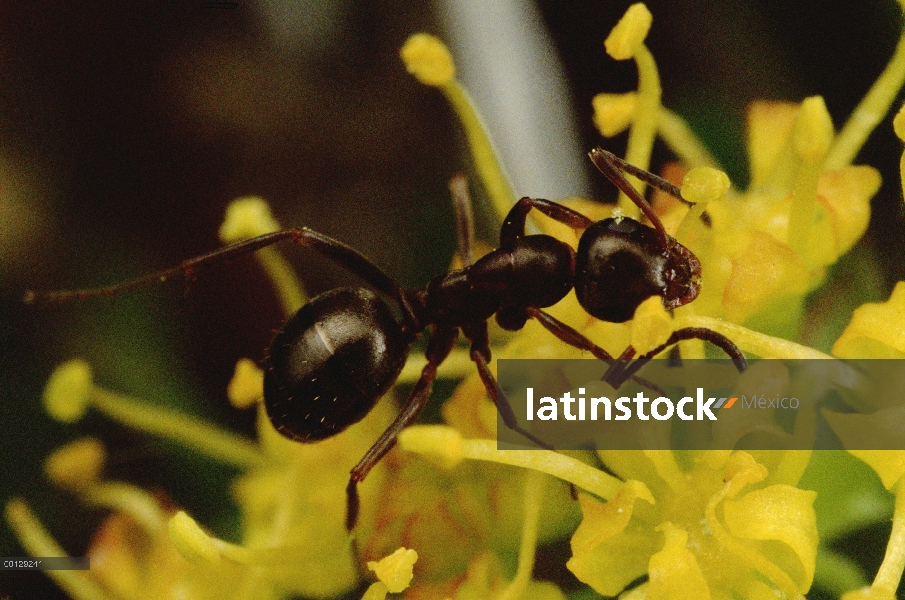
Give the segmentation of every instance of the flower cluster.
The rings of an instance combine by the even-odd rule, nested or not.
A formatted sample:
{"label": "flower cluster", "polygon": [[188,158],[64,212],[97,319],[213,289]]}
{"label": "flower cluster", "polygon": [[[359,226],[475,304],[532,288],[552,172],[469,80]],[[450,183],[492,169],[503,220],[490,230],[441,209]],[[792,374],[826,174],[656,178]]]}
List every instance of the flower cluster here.
{"label": "flower cluster", "polygon": [[[83,439],[66,445],[46,460],[45,476],[86,504],[110,510],[89,549],[93,571],[50,573],[73,598],[243,598],[328,597],[350,592],[364,579],[375,580],[362,594],[368,600],[404,593],[407,598],[566,598],[561,583],[534,580],[537,545],[569,538],[572,554],[564,567],[598,594],[629,599],[800,598],[815,584],[844,598],[894,598],[905,564],[905,451],[833,453],[798,451],[623,451],[573,452],[496,450],[496,412],[465,350],[454,350],[439,375],[464,379],[442,409],[444,425],[418,425],[401,432],[398,445],[361,485],[361,519],[352,539],[344,529],[346,474],[393,419],[392,397],[384,400],[361,422],[318,444],[295,444],[278,435],[263,412],[263,374],[252,361],[240,361],[226,394],[236,407],[258,410],[258,438],[252,441],[95,385],[89,365],[77,359],[60,366],[48,383],[44,399],[47,412],[62,422],[75,422],[90,408],[146,433],[167,438],[242,470],[232,490],[241,512],[241,544],[230,543],[209,534],[188,513],[131,484],[103,479],[105,451],[99,439]],[[825,282],[827,270],[863,236],[870,217],[869,201],[881,184],[875,169],[851,164],[863,142],[888,111],[905,78],[905,41],[901,42],[887,68],[837,134],[820,96],[797,103],[758,102],[749,107],[748,140],[751,180],[746,191],[736,189],[680,117],[663,106],[656,61],[644,42],[653,18],[643,3],[632,6],[606,40],[606,51],[616,60],[635,60],[639,75],[638,90],[594,98],[595,122],[604,137],[628,131],[627,162],[647,169],[655,137],[659,135],[680,160],[664,174],[680,181],[689,206],[655,191],[652,202],[670,233],[700,258],[705,277],[698,300],[668,314],[658,297],[643,303],[628,324],[603,323],[587,315],[572,293],[549,312],[616,356],[630,345],[641,354],[662,344],[676,328],[703,327],[726,335],[750,355],[772,358],[832,358],[793,341],[805,295]],[[456,76],[452,55],[436,37],[417,33],[400,51],[406,67],[421,83],[441,90],[462,122],[479,178],[501,220],[515,200],[475,108]],[[899,283],[888,302],[859,307],[831,352],[838,358],[905,358],[905,283]],[[855,516],[856,507],[883,493],[851,456],[869,466],[896,498],[888,552],[871,585],[848,558],[830,550],[825,543],[854,525],[882,520],[883,513]],[[522,331],[495,344],[495,357],[567,358],[583,356],[531,320]],[[280,229],[261,199],[244,197],[231,204],[220,236],[230,244]],[[48,556],[64,553],[22,499],[6,504],[6,518],[28,553]],[[257,254],[289,315],[305,302],[304,290],[277,251],[268,248]],[[574,245],[577,233],[560,223],[532,214],[538,229]],[[582,199],[567,203],[593,220],[608,217],[614,208]],[[826,415],[843,443],[851,436],[853,415]],[[879,405],[875,422],[901,425],[905,413]],[[398,381],[403,384],[417,380],[420,361],[411,358]],[[846,486],[867,492],[833,497],[833,485],[851,474]],[[682,356],[704,357],[703,342],[682,342]],[[622,197],[618,210],[637,219],[637,207]],[[905,140],[905,110],[895,119],[896,130]]]}

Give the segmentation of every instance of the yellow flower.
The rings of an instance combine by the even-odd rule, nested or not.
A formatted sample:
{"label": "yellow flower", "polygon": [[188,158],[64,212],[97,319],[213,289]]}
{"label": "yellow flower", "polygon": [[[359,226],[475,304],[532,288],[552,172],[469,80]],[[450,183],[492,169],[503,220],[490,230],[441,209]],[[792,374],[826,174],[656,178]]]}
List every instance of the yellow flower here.
{"label": "yellow flower", "polygon": [[[393,419],[392,401],[386,399],[364,420],[338,436],[316,444],[297,444],[278,435],[263,412],[261,369],[242,360],[226,393],[235,407],[257,407],[258,431],[254,441],[99,387],[84,361],[66,362],[51,378],[43,397],[49,415],[71,424],[93,409],[135,429],[176,442],[240,470],[231,488],[242,524],[237,544],[215,537],[185,512],[133,485],[103,480],[104,449],[98,440],[81,440],[48,458],[47,478],[85,504],[110,510],[89,551],[99,564],[96,572],[52,575],[75,598],[129,597],[279,598],[291,595],[334,596],[356,588],[364,560],[379,579],[364,592],[365,600],[382,600],[390,592],[417,598],[562,600],[558,585],[533,580],[537,544],[570,538],[572,553],[567,569],[597,592],[626,598],[800,598],[814,582],[818,551],[815,492],[799,488],[810,452],[610,452],[497,451],[497,413],[465,349],[455,349],[439,374],[464,379],[441,410],[447,425],[413,426],[400,433],[398,445],[361,485],[361,516],[353,544],[344,526],[348,472]],[[607,51],[617,60],[633,59],[640,73],[637,91],[595,98],[595,122],[605,136],[630,128],[626,159],[646,169],[657,133],[684,162],[682,196],[696,204],[690,208],[655,191],[654,201],[670,232],[701,258],[706,281],[699,299],[669,315],[657,297],[642,303],[629,323],[604,323],[589,316],[572,293],[548,312],[616,356],[631,344],[639,354],[661,346],[678,327],[705,327],[729,337],[749,354],[781,358],[827,358],[820,352],[739,324],[785,332],[805,294],[822,283],[827,268],[858,241],[869,222],[869,200],[880,184],[876,170],[849,164],[905,79],[905,44],[838,135],[818,95],[796,104],[756,102],[749,108],[750,187],[738,191],[679,117],[663,107],[656,63],[645,43],[653,18],[643,4],[635,4],[607,39]],[[405,66],[421,82],[441,90],[462,122],[479,177],[501,220],[514,202],[512,191],[446,47],[434,36],[416,34],[400,50]],[[888,303],[859,308],[834,349],[836,356],[897,356],[905,352],[905,291],[897,287]],[[870,589],[850,592],[850,597],[892,597],[905,563],[905,462],[900,453],[853,453],[872,466],[897,499],[887,558]],[[519,334],[494,336],[494,357],[564,358],[585,356],[531,320]],[[242,198],[231,206],[220,236],[232,243],[280,228],[260,198]],[[31,554],[63,552],[22,500],[9,501],[5,517]],[[258,253],[288,315],[306,301],[303,289],[278,252]],[[749,431],[767,431],[763,422],[726,420],[714,433],[734,443]],[[578,232],[531,211],[537,228],[575,246]],[[564,202],[596,221],[614,214],[612,209],[580,198]],[[409,360],[398,383],[415,382],[424,357]],[[684,343],[682,356],[704,356],[701,347]],[[637,206],[622,198],[619,210],[637,217]],[[778,387],[787,382],[788,372],[769,372]]]}
{"label": "yellow flower", "polygon": [[[97,440],[83,440],[65,447],[47,459],[46,472],[52,481],[76,494],[82,502],[114,510],[96,536],[90,574],[76,573],[75,598],[82,598],[81,591],[98,589],[101,597],[157,598],[170,596],[178,590],[186,598],[276,598],[288,593],[329,597],[352,589],[358,581],[356,559],[344,527],[346,487],[349,470],[391,421],[390,403],[382,402],[364,420],[321,444],[295,444],[276,433],[258,402],[258,444],[184,416],[167,412],[96,386],[92,381],[90,369],[83,361],[71,361],[58,368],[45,390],[47,410],[58,419],[71,421],[91,407],[125,424],[183,444],[244,471],[234,482],[234,497],[241,511],[243,543],[231,544],[206,534],[187,513],[162,507],[160,501],[136,486],[99,479],[105,453]],[[20,500],[7,506],[7,517],[28,550],[37,556],[57,554],[46,550],[52,538]],[[361,489],[363,505],[360,530],[365,535],[374,528],[384,465],[377,466]],[[237,398],[262,397],[261,372],[241,361],[231,387]]]}
{"label": "yellow flower", "polygon": [[[850,165],[862,144],[887,111],[905,79],[905,43],[901,42],[888,66],[837,135],[821,97],[813,96],[800,103],[754,102],[748,109],[748,151],[751,179],[747,190],[729,189],[724,195],[700,202],[690,210],[669,201],[671,216],[665,217],[677,239],[698,255],[707,279],[697,300],[677,312],[724,318],[771,333],[793,334],[806,294],[823,283],[827,270],[863,236],[870,217],[869,201],[881,184],[878,172],[871,167]],[[594,99],[595,123],[605,137],[630,129],[626,158],[632,163],[646,168],[654,136],[658,133],[688,168],[718,166],[680,117],[661,106],[659,81],[654,60],[641,41],[650,25],[649,14],[642,20],[640,5],[633,6],[611,36],[607,50],[617,59],[634,57],[639,69],[638,91],[620,95],[604,93]],[[628,215],[637,216],[637,210],[620,198],[620,205]],[[706,210],[708,226],[700,220]]]}
{"label": "yellow flower", "polygon": [[[648,580],[635,591],[648,599],[666,598],[751,597],[767,587],[792,599],[808,591],[813,577],[818,538],[813,508],[814,492],[796,489],[793,483],[768,474],[767,469],[748,453],[692,453],[683,469],[677,461],[684,457],[667,451],[639,453],[600,452],[602,459],[628,482],[614,499],[605,503],[584,494],[580,497],[584,518],[572,538],[573,556],[568,563],[569,570],[600,593],[608,596],[620,594],[631,583],[647,573]],[[761,459],[776,463],[791,460],[803,467],[808,458],[807,453],[792,453],[786,456],[767,454]]]}

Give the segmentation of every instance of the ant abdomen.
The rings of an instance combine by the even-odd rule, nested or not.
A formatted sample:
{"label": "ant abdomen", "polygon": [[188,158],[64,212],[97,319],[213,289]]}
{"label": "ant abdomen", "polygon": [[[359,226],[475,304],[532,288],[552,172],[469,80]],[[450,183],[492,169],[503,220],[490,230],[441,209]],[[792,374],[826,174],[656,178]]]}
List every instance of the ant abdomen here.
{"label": "ant abdomen", "polygon": [[282,435],[301,442],[315,442],[332,436],[364,418],[397,378],[409,354],[409,340],[384,301],[368,289],[336,289],[317,296],[299,310],[276,335],[270,348],[264,382],[264,403],[271,422]]}
{"label": "ant abdomen", "polygon": [[636,308],[650,296],[661,296],[668,310],[685,304],[696,298],[699,288],[700,264],[690,251],[670,237],[669,246],[664,248],[662,239],[656,230],[628,218],[618,220],[610,218],[595,223],[586,230],[579,241],[575,280],[575,291],[580,304],[592,316],[607,322],[621,323],[632,319]]}

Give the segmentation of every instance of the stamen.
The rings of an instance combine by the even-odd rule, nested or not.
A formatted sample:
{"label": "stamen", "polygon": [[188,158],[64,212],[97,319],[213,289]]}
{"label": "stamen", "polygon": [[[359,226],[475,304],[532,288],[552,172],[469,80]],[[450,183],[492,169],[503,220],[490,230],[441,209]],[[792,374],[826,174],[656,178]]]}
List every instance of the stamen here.
{"label": "stamen", "polygon": [[594,123],[604,137],[613,137],[625,131],[631,124],[634,119],[638,101],[636,91],[622,94],[601,93],[595,96],[592,101]]}
{"label": "stamen", "polygon": [[644,453],[653,464],[658,474],[669,487],[672,491],[679,491],[686,488],[687,484],[683,472],[676,460],[675,453],[670,450],[645,450]]}
{"label": "stamen", "polygon": [[524,508],[524,514],[516,573],[513,579],[499,596],[499,600],[516,600],[523,597],[527,587],[531,580],[534,567],[538,535],[539,517],[543,499],[544,478],[540,472],[529,470],[525,477]]}
{"label": "stamen", "polygon": [[455,67],[448,49],[438,38],[420,32],[410,37],[403,46],[400,53],[407,69],[422,83],[437,87],[442,91],[451,105],[464,129],[475,167],[501,223],[515,202],[515,196],[488,133],[474,104],[467,92],[455,78]]}
{"label": "stamen", "polygon": [[150,536],[157,535],[165,523],[165,516],[158,501],[148,492],[137,486],[121,482],[100,482],[80,491],[80,495],[86,503],[94,506],[107,508],[127,514]]}
{"label": "stamen", "polygon": [[[651,26],[652,18],[648,9],[641,2],[631,6],[610,34],[605,43],[608,54],[616,60],[634,59],[638,70],[637,110],[629,133],[625,161],[645,170],[648,169],[656,132],[662,91],[659,76],[654,58],[643,42]],[[619,197],[618,203],[625,210],[627,215],[637,218],[640,214],[640,209],[631,202],[623,192]],[[643,197],[646,184],[630,176],[629,180]]]}
{"label": "stamen", "polygon": [[451,82],[455,76],[455,65],[450,52],[443,42],[434,36],[424,33],[418,33],[411,36],[401,48],[400,55],[408,71],[423,84],[436,87],[441,87]]}
{"label": "stamen", "polygon": [[361,600],[385,600],[389,591],[383,582],[377,581],[368,587]]}
{"label": "stamen", "polygon": [[[474,364],[468,350],[460,349],[454,349],[440,366],[437,373],[437,378],[462,378],[474,372]],[[425,362],[424,356],[410,356],[397,379],[397,383],[414,383],[420,378]]]}
{"label": "stamen", "polygon": [[719,169],[708,167],[698,167],[692,169],[684,176],[681,189],[682,197],[695,204],[705,204],[723,198],[730,188],[731,183],[727,175]]}
{"label": "stamen", "polygon": [[[485,439],[467,439],[461,441],[463,458],[493,462],[527,468],[543,472],[571,483],[604,499],[612,499],[625,483],[619,479],[568,456],[547,450],[497,450],[497,440]],[[399,445],[405,449],[425,448],[438,438],[435,432],[423,433],[424,426],[415,425],[400,432]],[[443,453],[443,447],[431,447],[430,453]],[[431,426],[451,429],[445,426]],[[460,435],[456,430],[452,435]]]}
{"label": "stamen", "polygon": [[87,410],[90,403],[93,387],[91,367],[86,361],[79,359],[73,359],[59,366],[53,373],[44,389],[43,400],[45,409],[50,416],[63,423],[73,423],[81,419]]}
{"label": "stamen", "polygon": [[703,167],[719,168],[719,164],[709,151],[697,137],[687,123],[682,117],[661,105],[657,125],[657,131],[661,139],[681,160],[688,168]]}
{"label": "stamen", "polygon": [[238,360],[234,374],[227,387],[227,396],[231,404],[237,408],[247,408],[253,406],[263,398],[263,370],[259,368],[255,362],[246,358]]}
{"label": "stamen", "polygon": [[814,228],[814,218],[817,202],[817,187],[825,157],[833,138],[833,124],[822,97],[814,96],[803,101],[792,132],[793,147],[801,160],[801,165],[797,173],[793,190],[792,205],[790,209],[787,241],[809,266],[814,262],[809,256],[810,250],[813,246],[811,238]]}
{"label": "stamen", "polygon": [[48,479],[55,484],[63,488],[77,491],[96,483],[99,479],[106,457],[106,452],[102,443],[95,438],[84,438],[72,442],[55,451],[45,460],[44,471]]}
{"label": "stamen", "polygon": [[[281,230],[281,226],[273,216],[265,200],[259,197],[244,197],[234,200],[228,207],[224,221],[219,230],[220,239],[225,243],[232,244]],[[305,291],[292,268],[282,255],[273,246],[257,250],[255,255],[270,278],[276,290],[285,313],[288,317],[293,314],[307,302]]]}
{"label": "stamen", "polygon": [[44,401],[46,409],[51,416],[64,422],[73,422],[82,417],[90,405],[117,421],[133,428],[174,441],[229,464],[244,468],[251,468],[263,465],[267,460],[254,443],[188,415],[164,410],[139,400],[111,392],[93,385],[90,366],[84,361],[77,359],[63,364],[54,372],[45,388]]}
{"label": "stamen", "polygon": [[608,54],[616,60],[626,60],[633,58],[644,42],[652,23],[652,14],[642,2],[631,5],[618,23],[611,31],[604,44]]}
{"label": "stamen", "polygon": [[780,338],[767,335],[721,319],[696,315],[682,315],[675,318],[675,327],[679,329],[687,327],[697,327],[709,329],[728,337],[746,352],[764,358],[795,359],[832,359],[832,356],[802,345]]}
{"label": "stamen", "polygon": [[[863,146],[867,138],[887,113],[905,81],[905,27],[892,57],[883,72],[853,112],[836,137],[835,141],[826,158],[824,165],[825,170],[834,170],[850,164]],[[903,5],[901,0],[898,4]]]}
{"label": "stamen", "polygon": [[450,470],[457,466],[464,458],[462,436],[453,428],[441,425],[424,425],[416,427],[410,427],[400,432],[397,442],[403,450],[419,454],[443,470]]}
{"label": "stamen", "polygon": [[206,563],[212,565],[220,564],[221,556],[213,539],[184,511],[179,511],[168,521],[168,530],[170,538],[179,553],[191,563]]}
{"label": "stamen", "polygon": [[[69,555],[48,532],[23,500],[17,498],[9,501],[5,508],[5,517],[19,542],[30,556],[56,556],[63,557]],[[50,570],[45,573],[52,579],[69,595],[75,600],[103,600],[109,597],[108,593],[94,580],[81,571],[71,570]]]}
{"label": "stamen", "polygon": [[[893,121],[894,130],[897,136],[903,141],[905,141],[905,105],[899,110],[899,111]],[[905,190],[905,153],[904,151],[900,160],[900,178],[902,189]]]}
{"label": "stamen", "polygon": [[639,354],[644,354],[666,343],[673,332],[673,320],[664,307],[661,296],[652,296],[641,303],[635,311],[632,322],[631,331],[631,344]]}

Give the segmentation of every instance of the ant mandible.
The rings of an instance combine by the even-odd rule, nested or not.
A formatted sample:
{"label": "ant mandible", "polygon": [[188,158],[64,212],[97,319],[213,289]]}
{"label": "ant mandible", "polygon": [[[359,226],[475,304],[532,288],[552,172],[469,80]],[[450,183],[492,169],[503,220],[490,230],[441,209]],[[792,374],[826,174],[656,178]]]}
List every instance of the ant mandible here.
{"label": "ant mandible", "polygon": [[[362,254],[341,242],[304,227],[267,234],[184,261],[177,267],[104,288],[26,293],[26,303],[38,300],[56,302],[117,294],[146,283],[193,275],[199,266],[257,250],[286,239],[315,250],[347,268],[397,304],[402,318],[397,320],[387,303],[371,290],[341,288],[318,295],[295,313],[275,336],[265,361],[264,402],[271,423],[282,435],[300,442],[314,442],[331,437],[364,418],[398,378],[414,341],[428,328],[432,330],[425,352],[427,364],[397,417],[351,471],[347,492],[346,529],[353,530],[359,513],[358,485],[395,444],[398,433],[416,420],[428,401],[437,370],[452,351],[460,331],[470,343],[470,355],[506,426],[545,448],[551,447],[521,427],[488,366],[491,357],[487,322],[493,315],[504,330],[520,330],[531,317],[561,341],[612,364],[604,379],[618,388],[647,360],[682,340],[699,339],[712,343],[730,356],[741,371],[745,366],[744,356],[731,340],[706,328],[677,329],[666,342],[630,363],[636,352],[630,345],[618,360],[579,332],[542,310],[562,300],[573,287],[582,308],[597,319],[618,323],[630,320],[639,304],[651,296],[660,296],[668,310],[694,301],[700,289],[700,263],[693,253],[667,234],[648,202],[632,187],[619,170],[631,173],[681,200],[680,189],[661,178],[641,170],[599,148],[589,152],[594,165],[639,207],[653,227],[628,218],[595,221],[558,203],[524,197],[513,206],[500,229],[500,247],[476,261],[472,260],[473,230],[465,178],[455,178],[451,188],[455,206],[458,248],[464,267],[433,278],[423,290],[405,290]],[[532,208],[582,233],[577,250],[552,236],[526,233],[526,219]]]}

